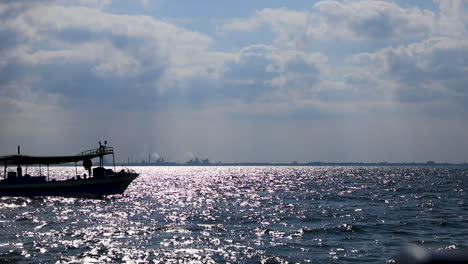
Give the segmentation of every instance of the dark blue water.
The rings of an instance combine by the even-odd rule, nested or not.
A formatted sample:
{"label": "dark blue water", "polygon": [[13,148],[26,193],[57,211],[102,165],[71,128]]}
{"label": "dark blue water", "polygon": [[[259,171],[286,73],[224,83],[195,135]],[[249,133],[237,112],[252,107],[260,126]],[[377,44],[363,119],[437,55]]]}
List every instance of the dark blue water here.
{"label": "dark blue water", "polygon": [[[141,175],[128,189],[124,198],[114,197],[101,200],[69,198],[0,198],[0,263],[226,263],[286,263],[291,262],[308,263],[392,263],[395,256],[406,243],[419,244],[434,250],[468,248],[467,168],[385,167],[134,167]],[[52,168],[56,176],[62,173],[74,173],[74,168]]]}

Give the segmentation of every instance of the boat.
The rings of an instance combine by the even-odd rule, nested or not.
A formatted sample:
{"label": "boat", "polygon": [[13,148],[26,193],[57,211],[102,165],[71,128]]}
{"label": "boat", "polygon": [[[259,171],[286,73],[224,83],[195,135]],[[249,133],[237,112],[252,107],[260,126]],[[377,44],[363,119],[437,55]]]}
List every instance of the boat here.
{"label": "boat", "polygon": [[[20,155],[20,146],[18,146],[18,155],[10,155],[0,157],[0,166],[4,164],[4,171],[3,180],[0,180],[0,196],[19,196],[23,197],[46,196],[87,197],[100,197],[108,195],[123,194],[132,181],[140,175],[133,170],[125,169],[115,172],[115,161],[113,148],[99,142],[99,148],[84,151],[76,155],[66,156],[42,156]],[[75,176],[63,180],[49,179],[49,166],[57,164],[72,164],[75,163]],[[103,167],[103,157],[106,155],[112,155],[114,170]],[[39,166],[39,176],[32,176],[27,173],[28,166],[35,166]],[[78,175],[77,162],[82,162],[84,168],[87,170],[88,174]],[[92,169],[92,159],[99,158],[99,166]],[[47,175],[42,175],[42,167],[44,164],[47,168]],[[9,166],[15,166],[17,171],[8,171]],[[26,172],[23,176],[23,170],[22,166],[26,166]]]}

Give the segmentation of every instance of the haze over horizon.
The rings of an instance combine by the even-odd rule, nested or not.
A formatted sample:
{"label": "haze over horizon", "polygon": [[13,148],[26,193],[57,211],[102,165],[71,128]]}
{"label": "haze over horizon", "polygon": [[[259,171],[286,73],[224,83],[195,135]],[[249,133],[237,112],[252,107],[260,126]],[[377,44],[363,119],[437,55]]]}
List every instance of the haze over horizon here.
{"label": "haze over horizon", "polygon": [[174,1],[105,1],[87,0],[65,1],[42,0],[38,1],[2,1],[0,8],[0,155],[16,154],[16,146],[21,145],[23,153],[49,155],[72,154],[97,146],[98,141],[106,140],[116,148],[117,162],[125,162],[130,155],[136,160],[147,159],[149,153],[157,153],[172,161],[185,161],[194,156],[225,162],[305,162],[316,161],[339,162],[425,162],[429,160],[458,163],[468,161],[468,0],[322,1]]}

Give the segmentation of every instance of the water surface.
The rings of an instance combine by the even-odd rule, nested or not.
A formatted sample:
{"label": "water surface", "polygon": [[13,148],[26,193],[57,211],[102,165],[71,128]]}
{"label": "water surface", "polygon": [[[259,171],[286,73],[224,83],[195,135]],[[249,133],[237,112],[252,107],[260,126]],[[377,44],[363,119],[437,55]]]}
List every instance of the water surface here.
{"label": "water surface", "polygon": [[[468,168],[392,167],[132,167],[142,175],[130,185],[124,197],[114,197],[98,200],[54,197],[24,198],[0,197],[0,262],[19,263],[281,263],[295,262],[306,263],[392,263],[395,255],[405,243],[416,243],[435,250],[446,249],[468,248],[468,213],[466,199]],[[75,167],[51,167],[51,177],[59,178],[63,174],[74,174]]]}

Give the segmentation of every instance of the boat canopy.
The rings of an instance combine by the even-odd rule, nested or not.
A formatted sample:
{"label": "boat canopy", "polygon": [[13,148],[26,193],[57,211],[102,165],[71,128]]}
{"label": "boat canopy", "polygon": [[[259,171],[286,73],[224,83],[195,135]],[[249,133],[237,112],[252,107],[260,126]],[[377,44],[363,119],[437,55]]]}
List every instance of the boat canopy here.
{"label": "boat canopy", "polygon": [[42,156],[20,155],[16,155],[0,156],[0,165],[36,165],[43,165],[60,164],[78,162],[99,157],[106,155],[113,154],[113,147],[102,146],[99,148],[85,151],[80,153],[76,155],[66,156]]}

